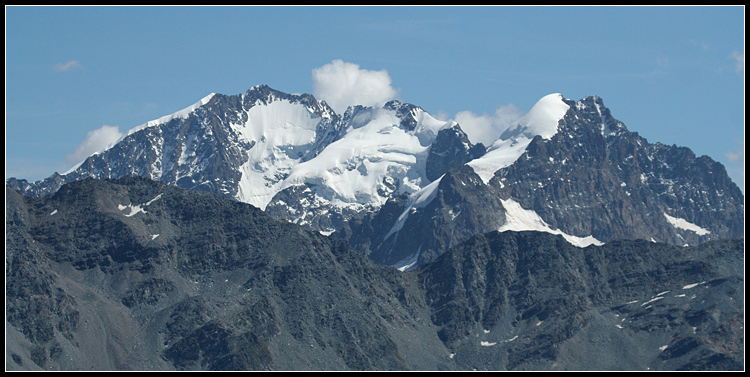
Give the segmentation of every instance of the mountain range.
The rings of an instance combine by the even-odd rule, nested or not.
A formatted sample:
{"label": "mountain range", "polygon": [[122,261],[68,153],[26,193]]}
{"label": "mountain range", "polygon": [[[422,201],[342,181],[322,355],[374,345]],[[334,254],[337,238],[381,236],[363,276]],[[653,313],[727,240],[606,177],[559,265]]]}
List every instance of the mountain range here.
{"label": "mountain range", "polygon": [[339,239],[273,217],[248,204],[201,191],[189,190],[140,177],[129,177],[113,180],[86,179],[63,185],[56,193],[41,198],[25,197],[6,186],[6,370],[744,370],[744,240],[717,240],[686,247],[640,240],[623,240],[585,247],[573,246],[561,235],[530,231],[495,231],[471,237],[420,268],[404,272],[375,262]]}
{"label": "mountain range", "polygon": [[457,122],[437,120],[418,106],[394,100],[379,108],[352,105],[341,116],[309,94],[287,94],[260,84],[239,95],[211,94],[186,109],[134,128],[117,142],[85,159],[70,171],[31,183],[11,177],[5,182],[25,195],[42,196],[55,192],[62,184],[90,177],[99,179],[140,176],[190,189],[206,191],[253,205],[276,217],[342,238],[376,261],[402,269],[421,266],[471,236],[494,230],[535,230],[561,234],[574,245],[600,244],[618,239],[638,239],[682,245],[744,236],[744,197],[721,164],[706,156],[696,157],[688,148],[650,143],[611,116],[600,97],[590,96],[575,102],[555,93],[541,98],[533,108],[489,146],[472,143]]}
{"label": "mountain range", "polygon": [[6,368],[18,370],[744,370],[744,196],[720,163],[682,147],[650,143],[615,118],[596,95],[573,101],[556,93],[542,97],[531,110],[490,144],[474,143],[457,122],[436,119],[420,107],[394,100],[379,107],[351,106],[341,115],[309,94],[287,94],[260,84],[239,95],[211,94],[183,110],[131,129],[121,138],[64,173],[35,182],[12,178],[6,180]]}

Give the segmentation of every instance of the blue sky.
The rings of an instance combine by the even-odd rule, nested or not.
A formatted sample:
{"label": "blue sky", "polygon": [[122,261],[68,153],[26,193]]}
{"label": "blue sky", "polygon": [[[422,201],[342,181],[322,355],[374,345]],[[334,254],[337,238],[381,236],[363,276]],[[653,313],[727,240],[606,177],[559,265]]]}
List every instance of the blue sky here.
{"label": "blue sky", "polygon": [[[343,107],[354,92],[367,87],[374,95],[357,99],[373,106],[393,97],[419,106],[440,119],[455,119],[479,138],[489,137],[530,109],[541,97],[555,92],[575,101],[589,95],[599,95],[617,120],[650,141],[689,147],[698,155],[707,155],[725,165],[732,178],[744,190],[744,7],[59,7],[6,7],[6,176],[36,180],[70,169],[86,151],[136,126],[184,108],[213,92],[230,95],[242,93],[259,83],[287,93],[310,93]],[[345,84],[342,77],[356,77],[356,83]]]}

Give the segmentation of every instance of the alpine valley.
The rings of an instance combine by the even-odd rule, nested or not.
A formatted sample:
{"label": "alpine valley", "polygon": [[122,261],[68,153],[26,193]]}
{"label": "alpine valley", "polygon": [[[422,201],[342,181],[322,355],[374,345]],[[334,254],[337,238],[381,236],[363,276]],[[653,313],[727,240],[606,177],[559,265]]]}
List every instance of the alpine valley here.
{"label": "alpine valley", "polygon": [[352,106],[341,115],[309,94],[288,94],[260,85],[238,95],[211,94],[186,109],[131,129],[119,141],[92,155],[67,172],[34,182],[13,178],[6,180],[6,369],[113,370],[744,370],[744,196],[720,163],[682,147],[650,143],[612,116],[599,96],[572,101],[559,94],[548,95],[490,145],[474,144],[455,121],[440,121],[417,106],[393,100],[380,107]]}

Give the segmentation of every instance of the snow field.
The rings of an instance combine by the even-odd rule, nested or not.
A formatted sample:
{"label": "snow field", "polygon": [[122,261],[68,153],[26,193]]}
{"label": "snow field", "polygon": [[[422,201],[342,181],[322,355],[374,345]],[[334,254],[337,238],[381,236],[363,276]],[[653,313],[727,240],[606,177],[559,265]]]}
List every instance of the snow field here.
{"label": "snow field", "polygon": [[545,232],[553,234],[561,235],[571,244],[578,247],[586,247],[592,245],[602,246],[604,244],[592,236],[582,237],[573,236],[565,233],[559,230],[552,230],[533,210],[525,210],[519,204],[512,199],[501,201],[506,210],[506,223],[498,231],[534,231]]}
{"label": "snow field", "polygon": [[246,111],[247,123],[232,125],[233,130],[244,140],[255,145],[249,150],[247,162],[241,166],[242,179],[240,179],[237,199],[263,209],[278,191],[282,189],[282,180],[312,146],[315,140],[315,129],[321,119],[312,114],[306,107],[279,100],[264,106],[255,106]]}
{"label": "snow field", "polygon": [[673,217],[665,213],[664,215],[669,223],[673,225],[676,228],[687,230],[694,232],[700,236],[710,234],[710,231],[707,230],[680,218]]}
{"label": "snow field", "polygon": [[337,199],[345,203],[371,204],[375,206],[381,206],[387,199],[378,192],[384,189],[384,179],[399,187],[396,195],[406,192],[414,193],[428,183],[424,175],[424,164],[431,144],[436,136],[438,129],[447,124],[423,114],[419,117],[423,120],[414,131],[408,131],[397,126],[400,122],[394,112],[381,109],[369,109],[357,115],[344,137],[328,146],[315,158],[295,166],[285,180],[282,186],[287,187],[304,183],[312,183],[325,186],[331,190],[332,197],[326,199],[330,200]]}

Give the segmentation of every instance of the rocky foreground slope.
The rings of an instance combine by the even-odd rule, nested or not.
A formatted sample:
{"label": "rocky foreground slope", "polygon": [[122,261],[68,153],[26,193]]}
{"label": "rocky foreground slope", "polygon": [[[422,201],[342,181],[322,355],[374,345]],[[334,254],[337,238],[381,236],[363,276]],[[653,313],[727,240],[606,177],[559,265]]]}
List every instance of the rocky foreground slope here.
{"label": "rocky foreground slope", "polygon": [[559,235],[535,232],[492,232],[472,237],[421,268],[406,273],[374,262],[342,241],[269,216],[253,206],[217,196],[144,179],[130,177],[109,181],[87,179],[62,186],[55,194],[42,198],[25,197],[6,187],[6,370],[595,370],[744,370],[744,240],[721,240],[685,247],[642,241],[613,241],[601,246],[574,247]]}

